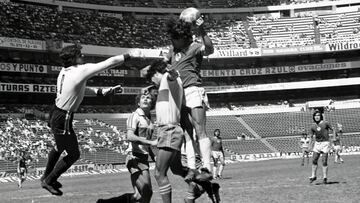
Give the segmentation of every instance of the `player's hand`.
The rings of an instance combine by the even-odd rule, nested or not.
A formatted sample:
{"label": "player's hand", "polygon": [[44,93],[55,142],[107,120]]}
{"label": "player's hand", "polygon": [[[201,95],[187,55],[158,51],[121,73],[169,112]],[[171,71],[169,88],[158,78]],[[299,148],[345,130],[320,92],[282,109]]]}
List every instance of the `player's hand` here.
{"label": "player's hand", "polygon": [[153,146],[157,146],[158,142],[158,140],[156,139],[151,141],[150,140],[150,145]]}
{"label": "player's hand", "polygon": [[195,25],[199,27],[203,25],[204,21],[205,20],[201,17],[200,17],[195,21]]}
{"label": "player's hand", "polygon": [[127,53],[131,56],[130,57],[140,58],[144,58],[145,56],[144,52],[139,49],[132,49]]}

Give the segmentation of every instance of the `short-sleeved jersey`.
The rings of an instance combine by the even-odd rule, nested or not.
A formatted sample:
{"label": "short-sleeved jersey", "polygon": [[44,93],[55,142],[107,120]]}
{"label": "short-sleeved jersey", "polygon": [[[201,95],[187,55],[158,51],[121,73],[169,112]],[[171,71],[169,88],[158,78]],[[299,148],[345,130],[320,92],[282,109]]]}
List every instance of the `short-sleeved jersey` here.
{"label": "short-sleeved jersey", "polygon": [[222,144],[222,138],[220,137],[213,136],[215,137],[211,138],[211,150],[214,151],[223,151]]}
{"label": "short-sleeved jersey", "polygon": [[310,138],[307,137],[307,138],[302,137],[300,140],[300,144],[301,148],[308,148],[310,144]]}
{"label": "short-sleeved jersey", "polygon": [[[141,108],[139,108],[134,112],[133,112],[127,120],[127,129],[129,130],[133,130],[135,135],[141,137],[143,137],[149,140],[151,139],[151,136],[153,132],[154,131],[148,127],[151,125],[151,119],[146,116],[144,112]],[[149,146],[144,145],[135,143],[133,142],[129,142],[129,144],[128,148],[125,152],[134,152],[144,154],[148,154],[149,152]]]}
{"label": "short-sleeved jersey", "polygon": [[311,135],[315,135],[315,139],[317,142],[330,141],[329,138],[329,130],[331,130],[332,129],[330,124],[326,121],[320,121],[320,123],[318,124],[314,123],[311,127]]}
{"label": "short-sleeved jersey", "polygon": [[169,73],[165,73],[161,80],[159,87],[157,99],[156,103],[156,107],[157,123],[159,126],[168,124],[172,124],[176,125],[180,124],[180,112],[183,100],[183,89],[181,80],[178,76],[175,80],[168,80]]}
{"label": "short-sleeved jersey", "polygon": [[82,69],[88,68],[86,64],[82,65],[72,66],[67,68],[63,68],[60,72],[57,79],[57,96],[55,102],[56,106],[61,109],[68,111],[75,112],[78,108],[84,97],[86,85],[86,78],[84,74],[83,75],[84,70]]}
{"label": "short-sleeved jersey", "polygon": [[202,84],[200,73],[200,69],[202,62],[203,58],[203,54],[202,49],[204,45],[194,42],[186,49],[177,51],[172,47],[167,55],[167,59],[171,65],[171,69],[175,69],[175,70],[179,71],[181,80],[182,80],[184,88],[191,86],[198,86]]}

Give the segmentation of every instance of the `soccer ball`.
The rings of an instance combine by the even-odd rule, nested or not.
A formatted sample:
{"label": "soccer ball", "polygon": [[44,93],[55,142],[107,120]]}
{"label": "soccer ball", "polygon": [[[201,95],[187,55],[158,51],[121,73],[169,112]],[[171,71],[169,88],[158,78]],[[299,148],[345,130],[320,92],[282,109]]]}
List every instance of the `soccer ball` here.
{"label": "soccer ball", "polygon": [[180,19],[184,20],[186,22],[192,23],[196,21],[199,17],[200,19],[201,14],[199,10],[193,7],[190,7],[185,9],[181,12],[180,17]]}

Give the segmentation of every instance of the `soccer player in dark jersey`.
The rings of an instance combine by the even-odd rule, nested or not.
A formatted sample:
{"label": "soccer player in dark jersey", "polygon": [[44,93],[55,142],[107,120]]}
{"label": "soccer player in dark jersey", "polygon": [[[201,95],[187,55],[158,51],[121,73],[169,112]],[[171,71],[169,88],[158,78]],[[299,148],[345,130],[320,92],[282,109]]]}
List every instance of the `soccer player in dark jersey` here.
{"label": "soccer player in dark jersey", "polygon": [[310,144],[311,140],[308,136],[307,133],[304,132],[302,135],[303,135],[301,139],[300,140],[300,147],[302,151],[302,159],[301,166],[304,166],[305,156],[307,159],[307,165],[309,164],[309,160]]}
{"label": "soccer player in dark jersey", "polygon": [[22,183],[26,180],[27,174],[28,170],[27,172],[26,161],[25,154],[24,152],[20,152],[20,156],[19,156],[17,168],[18,182],[18,187],[20,188],[22,187]]}
{"label": "soccer player in dark jersey", "polygon": [[[99,63],[84,63],[80,45],[72,45],[63,48],[59,54],[64,66],[60,72],[57,79],[57,94],[54,106],[50,113],[49,125],[54,135],[56,144],[51,150],[48,155],[48,160],[44,174],[41,178],[41,186],[52,194],[55,195],[63,195],[62,191],[59,189],[63,186],[58,182],[58,178],[71,167],[71,165],[77,161],[80,155],[77,138],[72,123],[74,114],[77,110],[84,97],[85,93],[102,96],[113,93],[122,87],[118,86],[106,89],[96,88],[90,88],[86,87],[87,80],[98,73],[115,66],[121,64],[132,57],[141,57],[144,55],[138,50],[134,50],[128,53],[111,57]],[[61,158],[60,157],[61,153],[66,149],[67,155]]]}
{"label": "soccer player in dark jersey", "polygon": [[[215,129],[214,131],[214,135],[211,140],[212,157],[213,159],[214,164],[213,171],[213,175],[214,179],[218,179],[216,178],[222,179],[222,174],[224,169],[225,163],[223,147],[222,143],[222,139],[220,136],[220,129]],[[218,162],[220,162],[219,170],[217,174],[217,170]]]}
{"label": "soccer player in dark jersey", "polygon": [[337,123],[337,126],[332,141],[335,154],[335,158],[334,163],[342,163],[344,162],[340,155],[342,148],[341,137],[343,133],[342,126],[340,123]]}
{"label": "soccer player in dark jersey", "polygon": [[149,169],[149,164],[148,159],[152,152],[150,146],[157,146],[157,140],[151,140],[154,129],[153,123],[151,122],[150,111],[152,107],[153,97],[147,92],[137,96],[136,101],[138,108],[131,114],[127,120],[127,139],[129,143],[128,149],[126,151],[127,155],[126,160],[126,166],[131,175],[131,181],[135,192],[132,197],[132,201],[137,202],[142,202],[146,203],[150,202],[153,193]]}
{"label": "soccer player in dark jersey", "polygon": [[[207,136],[205,128],[206,120],[206,109],[208,106],[208,101],[206,93],[202,86],[202,82],[200,74],[200,70],[203,58],[205,56],[212,54],[214,51],[213,45],[203,26],[204,21],[201,17],[196,20],[195,26],[180,19],[171,19],[167,25],[167,32],[171,39],[172,45],[168,54],[165,59],[165,61],[172,65],[170,68],[178,71],[183,84],[185,101],[184,108],[182,108],[182,126],[186,131],[192,137],[194,129],[199,142],[199,146],[203,162],[203,171],[208,173],[211,178],[211,145],[210,138]],[[187,147],[188,152],[189,166],[190,168],[195,170],[195,151]],[[193,41],[193,30],[196,26],[199,34],[202,38],[202,43],[197,43]],[[193,177],[186,177],[190,179]],[[190,143],[185,144],[190,145]]]}
{"label": "soccer player in dark jersey", "polygon": [[318,160],[321,154],[322,154],[323,173],[323,184],[327,184],[328,162],[328,155],[330,148],[330,142],[329,131],[332,131],[332,128],[329,122],[323,120],[323,116],[321,112],[317,111],[313,112],[313,117],[314,123],[311,127],[310,131],[311,131],[313,147],[313,155],[312,174],[310,178],[310,183],[311,183],[317,179],[316,174],[318,164]]}

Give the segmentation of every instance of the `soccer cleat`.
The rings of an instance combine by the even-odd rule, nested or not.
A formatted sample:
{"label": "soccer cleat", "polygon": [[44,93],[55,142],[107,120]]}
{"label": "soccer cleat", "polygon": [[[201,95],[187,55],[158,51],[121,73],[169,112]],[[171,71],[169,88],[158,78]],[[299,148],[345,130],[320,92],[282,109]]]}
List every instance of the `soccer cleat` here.
{"label": "soccer cleat", "polygon": [[62,184],[58,181],[56,181],[51,185],[55,188],[59,188],[57,189],[62,188]]}
{"label": "soccer cleat", "polygon": [[223,179],[223,176],[222,175],[218,175],[217,178],[219,179]]}
{"label": "soccer cleat", "polygon": [[41,181],[41,184],[42,188],[46,189],[48,191],[52,194],[57,196],[61,196],[63,193],[62,191],[58,189],[53,187],[52,185],[48,184],[44,181]]}
{"label": "soccer cleat", "polygon": [[315,177],[311,177],[309,178],[310,182],[311,183],[315,181],[317,179],[316,176]]}
{"label": "soccer cleat", "polygon": [[194,180],[197,172],[195,169],[189,169],[187,174],[184,178],[185,182],[190,182]]}
{"label": "soccer cleat", "polygon": [[209,181],[213,179],[211,172],[206,168],[202,168],[200,173],[195,176],[195,180],[200,181]]}
{"label": "soccer cleat", "polygon": [[327,183],[327,178],[324,178],[323,180],[323,184],[327,184],[328,182]]}

